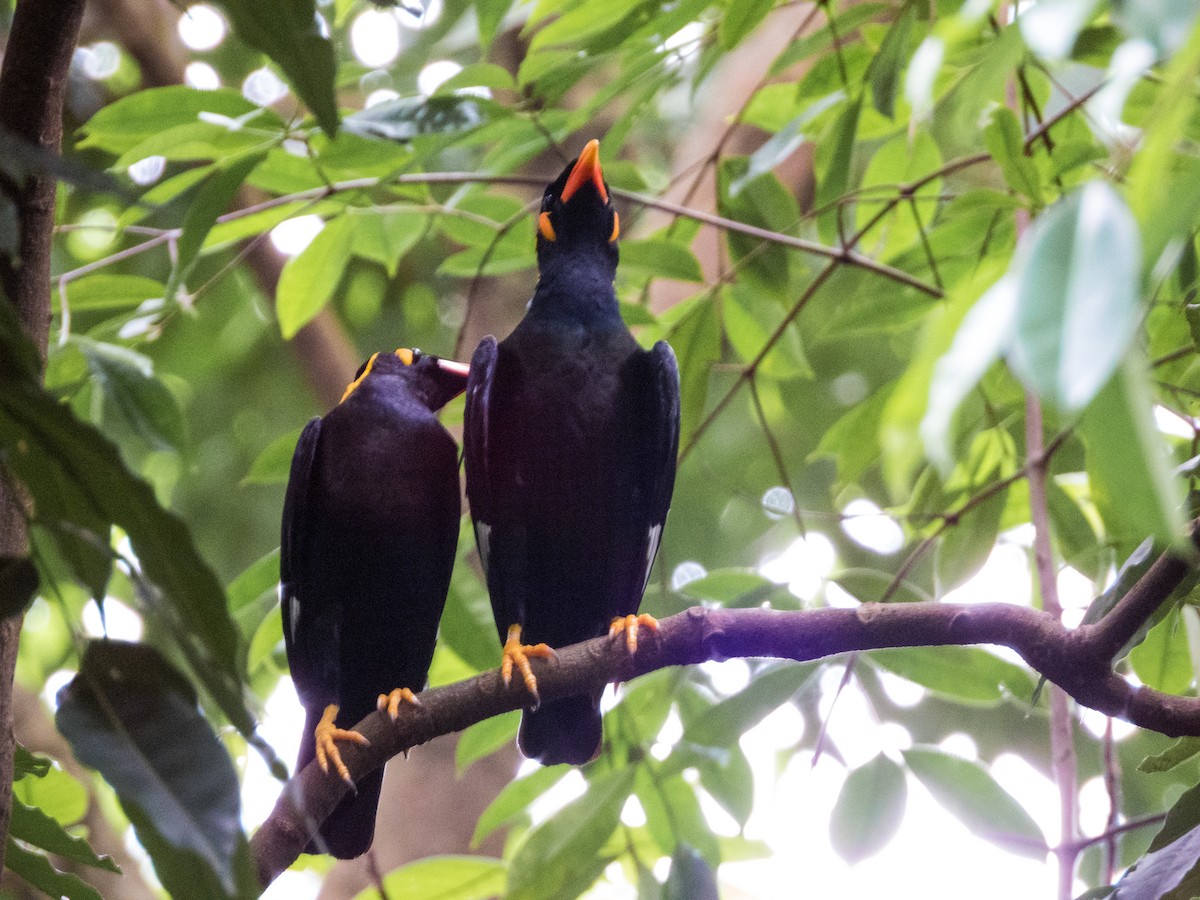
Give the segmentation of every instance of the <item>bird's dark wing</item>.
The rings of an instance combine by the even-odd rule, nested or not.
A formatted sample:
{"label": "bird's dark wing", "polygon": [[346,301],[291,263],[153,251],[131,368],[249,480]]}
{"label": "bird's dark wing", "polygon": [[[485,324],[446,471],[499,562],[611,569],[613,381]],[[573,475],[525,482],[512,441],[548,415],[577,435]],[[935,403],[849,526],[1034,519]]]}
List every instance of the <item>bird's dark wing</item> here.
{"label": "bird's dark wing", "polygon": [[475,528],[477,546],[486,577],[490,561],[490,533],[493,522],[492,481],[489,468],[491,395],[495,377],[498,354],[498,347],[495,338],[489,335],[482,340],[472,358],[466,391],[463,444],[466,473],[466,491]]}
{"label": "bird's dark wing", "polygon": [[661,539],[663,527],[669,510],[675,478],[680,426],[680,389],[678,368],[672,348],[665,341],[658,341],[647,356],[649,375],[645,389],[648,393],[641,407],[645,418],[640,424],[646,443],[645,463],[641,471],[643,496],[646,500],[650,520],[645,523],[643,559],[645,566],[639,586],[644,593]]}
{"label": "bird's dark wing", "polygon": [[322,694],[336,690],[336,683],[325,684],[324,673],[336,671],[336,635],[325,634],[318,640],[313,627],[322,612],[314,607],[318,599],[307,595],[310,591],[308,568],[313,550],[313,532],[317,525],[312,507],[312,488],[316,480],[317,453],[323,421],[318,417],[312,419],[303,430],[294,453],[283,507],[280,557],[281,607],[285,644],[293,679],[303,700],[315,690]]}

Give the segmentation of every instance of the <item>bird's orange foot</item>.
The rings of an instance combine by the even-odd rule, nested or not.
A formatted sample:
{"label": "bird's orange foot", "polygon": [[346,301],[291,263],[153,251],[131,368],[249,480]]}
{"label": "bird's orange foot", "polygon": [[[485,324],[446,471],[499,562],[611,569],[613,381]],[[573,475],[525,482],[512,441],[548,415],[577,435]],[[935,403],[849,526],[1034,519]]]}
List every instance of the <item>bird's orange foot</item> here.
{"label": "bird's orange foot", "polygon": [[624,632],[627,650],[631,655],[636,653],[638,642],[639,627],[644,627],[657,633],[659,629],[659,622],[650,614],[632,615],[614,618],[610,625],[609,637],[614,637]]}
{"label": "bird's orange foot", "polygon": [[377,709],[381,711],[385,710],[393,722],[397,720],[401,702],[406,702],[418,706],[422,705],[417,696],[409,688],[397,688],[386,694],[378,695]]}
{"label": "bird's orange foot", "polygon": [[353,781],[337,747],[336,741],[346,741],[369,746],[369,740],[361,733],[336,727],[334,721],[339,709],[337,705],[330,705],[325,708],[322,718],[314,730],[316,754],[317,761],[323,772],[328,773],[331,761],[339,776],[353,788]]}
{"label": "bird's orange foot", "polygon": [[537,702],[539,698],[536,678],[530,668],[529,657],[557,658],[556,652],[545,643],[534,645],[523,645],[520,640],[522,628],[518,623],[509,627],[507,639],[504,645],[501,667],[501,676],[506,687],[510,686],[514,664],[521,675],[527,689]]}

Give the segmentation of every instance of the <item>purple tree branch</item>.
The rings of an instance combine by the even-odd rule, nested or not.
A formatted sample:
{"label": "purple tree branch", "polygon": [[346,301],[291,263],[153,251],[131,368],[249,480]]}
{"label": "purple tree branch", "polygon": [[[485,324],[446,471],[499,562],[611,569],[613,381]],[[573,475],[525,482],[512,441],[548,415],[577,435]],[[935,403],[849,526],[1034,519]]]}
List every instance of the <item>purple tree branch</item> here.
{"label": "purple tree branch", "polygon": [[[739,657],[772,657],[808,661],[844,652],[897,647],[991,644],[1014,648],[1028,664],[1085,706],[1171,736],[1200,735],[1200,699],[1174,696],[1130,684],[1111,670],[1111,655],[1104,651],[1114,637],[1095,624],[1068,631],[1055,617],[1031,608],[1001,604],[967,605],[917,603],[892,605],[869,604],[853,609],[822,609],[801,611],[692,609],[662,621],[657,636],[647,635],[632,658],[621,643],[601,638],[559,649],[557,661],[533,661],[543,701],[595,690],[612,681],[624,681],[664,667]],[[370,740],[370,746],[344,745],[342,753],[353,777],[360,778],[399,753],[447,733],[459,731],[483,719],[526,706],[531,699],[521,686],[505,689],[496,670],[420,694],[421,706],[404,706],[396,724],[377,712],[355,726]],[[250,841],[261,882],[266,886],[297,858],[312,832],[349,788],[337,777],[324,775],[314,763],[292,777],[272,813]],[[1175,586],[1159,578],[1155,583],[1163,600]],[[1127,617],[1125,625],[1135,631],[1140,624]]]}

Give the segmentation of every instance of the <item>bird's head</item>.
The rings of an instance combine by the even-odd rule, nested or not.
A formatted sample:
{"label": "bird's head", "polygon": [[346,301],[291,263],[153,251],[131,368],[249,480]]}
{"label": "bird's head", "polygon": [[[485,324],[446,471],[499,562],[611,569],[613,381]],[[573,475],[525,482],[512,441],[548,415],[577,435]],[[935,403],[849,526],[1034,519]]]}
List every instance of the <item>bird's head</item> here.
{"label": "bird's head", "polygon": [[358,370],[353,381],[349,384],[342,398],[343,403],[368,379],[390,376],[397,377],[405,381],[409,387],[432,411],[436,411],[465,390],[469,369],[468,365],[428,354],[416,349],[401,348],[392,353],[375,353]]}
{"label": "bird's head", "polygon": [[577,159],[568,165],[557,179],[545,189],[538,220],[537,249],[540,266],[563,255],[596,252],[611,259],[616,265],[619,222],[599,163],[599,142],[593,139],[585,147]]}

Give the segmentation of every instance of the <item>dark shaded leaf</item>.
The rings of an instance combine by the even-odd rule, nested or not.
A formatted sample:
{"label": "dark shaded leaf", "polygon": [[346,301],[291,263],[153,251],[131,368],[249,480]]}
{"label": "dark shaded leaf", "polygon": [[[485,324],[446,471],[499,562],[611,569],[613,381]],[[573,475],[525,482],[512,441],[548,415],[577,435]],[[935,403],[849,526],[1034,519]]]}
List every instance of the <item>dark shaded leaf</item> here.
{"label": "dark shaded leaf", "polygon": [[249,174],[265,157],[267,151],[263,150],[232,158],[218,166],[199,188],[185,216],[180,236],[176,244],[176,257],[165,290],[165,302],[172,303],[177,291],[186,286],[185,282],[195,264],[207,236],[218,216],[227,211],[236,193]]}
{"label": "dark shaded leaf", "polygon": [[938,544],[935,560],[937,593],[941,596],[973,577],[985,563],[995,543],[1009,490],[1005,487],[970,510],[943,534]]}
{"label": "dark shaded leaf", "polygon": [[719,900],[719,892],[715,870],[701,854],[684,842],[679,842],[671,859],[671,867],[666,881],[663,886],[662,900]]}
{"label": "dark shaded leaf", "polygon": [[379,103],[346,117],[343,122],[345,129],[350,132],[395,141],[409,141],[420,136],[458,134],[480,127],[502,108],[478,97],[466,95],[403,97]]}
{"label": "dark shaded leaf", "polygon": [[43,778],[50,770],[53,764],[49,758],[32,753],[19,743],[14,745],[14,782],[28,776]]}
{"label": "dark shaded leaf", "polygon": [[1187,736],[1180,738],[1166,750],[1143,759],[1138,766],[1138,771],[1153,774],[1166,772],[1194,758],[1200,751],[1200,737]]}
{"label": "dark shaded leaf", "polygon": [[[225,896],[241,896],[236,858],[246,842],[240,827],[238,779],[228,754],[196,707],[196,695],[183,676],[150,647],[113,641],[95,641],[86,649],[79,674],[59,692],[56,722],[81,762],[99,770],[115,791],[153,859],[161,880],[176,897],[172,883],[182,873],[171,874],[172,857],[162,861],[153,851],[155,842],[185,852],[194,860],[192,867],[214,872]],[[141,833],[150,824],[156,833],[148,842]]]}
{"label": "dark shaded leaf", "polygon": [[164,383],[154,376],[152,363],[148,357],[120,345],[104,343],[77,336],[74,341],[83,353],[94,383],[100,388],[106,400],[125,423],[154,449],[182,451],[186,441],[183,412],[176,397]]}
{"label": "dark shaded leaf", "polygon": [[912,2],[907,2],[888,31],[877,53],[872,61],[869,72],[872,90],[872,101],[876,110],[889,119],[893,118],[895,96],[908,49],[910,32],[916,16],[916,5]]}
{"label": "dark shaded leaf", "polygon": [[681,381],[681,415],[680,446],[686,446],[704,416],[707,399],[710,368],[720,359],[721,345],[720,327],[713,302],[707,298],[702,298],[687,310],[670,331],[669,340],[678,358]]}
{"label": "dark shaded leaf", "polygon": [[322,129],[331,136],[338,131],[338,113],[334,90],[335,62],[332,42],[322,34],[322,24],[318,18],[314,0],[218,0],[239,38],[269,56],[282,70],[299,96],[314,113]]}
{"label": "dark shaded leaf", "polygon": [[22,371],[21,359],[30,359],[30,349],[7,303],[0,303],[0,440],[10,471],[27,486],[34,500],[37,521],[50,525],[61,523],[90,534],[103,549],[108,547],[108,525],[115,524],[125,530],[141,568],[134,572],[144,602],[166,622],[194,672],[232,723],[247,737],[254,732],[254,722],[243,702],[237,631],[227,611],[225,597],[214,574],[198,554],[184,521],[160,507],[150,486],[126,470],[114,445],[94,428],[82,422],[39,386],[31,370]]}
{"label": "dark shaded leaf", "polygon": [[1161,900],[1191,872],[1200,857],[1200,827],[1196,827],[1170,843],[1146,854],[1117,884],[1117,900]]}

